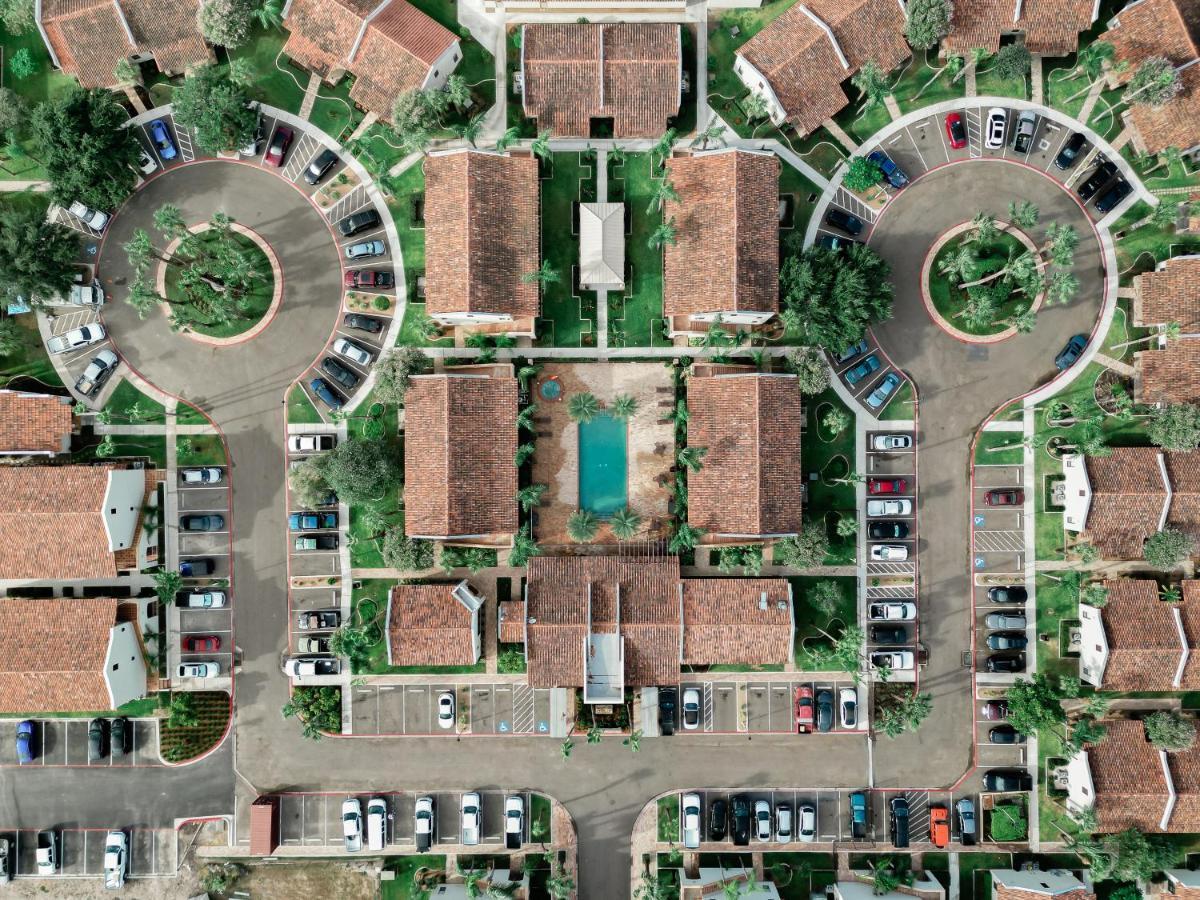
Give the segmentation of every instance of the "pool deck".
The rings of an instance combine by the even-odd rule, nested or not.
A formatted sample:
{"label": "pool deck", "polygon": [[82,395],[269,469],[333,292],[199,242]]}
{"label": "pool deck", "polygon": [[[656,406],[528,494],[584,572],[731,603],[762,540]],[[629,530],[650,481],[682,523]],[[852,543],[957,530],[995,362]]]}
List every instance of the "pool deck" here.
{"label": "pool deck", "polygon": [[[629,508],[643,517],[643,528],[632,542],[666,539],[669,531],[668,510],[670,475],[674,451],[673,425],[667,417],[673,406],[670,371],[658,363],[633,363],[614,366],[602,363],[564,364],[546,364],[536,383],[539,388],[543,380],[557,375],[562,387],[562,399],[553,402],[542,399],[535,390],[538,405],[536,451],[533,464],[533,481],[549,486],[537,513],[536,540],[550,553],[580,546],[568,540],[565,523],[579,505],[579,462],[578,427],[566,412],[571,395],[590,391],[607,408],[619,394],[631,394],[638,402],[638,409],[629,422],[627,457],[627,492]],[[604,524],[590,546],[621,544]]]}

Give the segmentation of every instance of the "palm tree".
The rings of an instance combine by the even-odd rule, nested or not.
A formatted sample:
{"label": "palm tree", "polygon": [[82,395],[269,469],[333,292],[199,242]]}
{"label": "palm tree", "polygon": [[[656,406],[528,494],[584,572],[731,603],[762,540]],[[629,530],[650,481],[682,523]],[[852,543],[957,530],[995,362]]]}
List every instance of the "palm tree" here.
{"label": "palm tree", "polygon": [[585,424],[590,422],[599,414],[600,406],[598,401],[594,395],[586,392],[573,395],[568,402],[568,414],[576,423]]}
{"label": "palm tree", "polygon": [[277,28],[281,27],[283,7],[281,0],[264,0],[252,13],[263,29]]}
{"label": "palm tree", "polygon": [[991,242],[997,237],[999,230],[994,216],[985,212],[978,212],[972,221],[973,231],[968,232],[968,237],[963,240],[976,241],[986,244]]}
{"label": "palm tree", "polygon": [[539,364],[528,363],[519,368],[516,375],[522,390],[527,390],[529,385],[529,381],[537,376],[541,372],[543,367]]}
{"label": "palm tree", "polygon": [[1046,286],[1047,300],[1051,303],[1066,303],[1074,297],[1079,287],[1079,281],[1071,272],[1060,270],[1055,270]]}
{"label": "palm tree", "polygon": [[769,114],[769,108],[766,100],[764,96],[758,93],[752,93],[741,101],[742,107],[748,122],[767,118]]}
{"label": "palm tree", "polygon": [[1018,202],[1010,202],[1008,209],[1009,217],[1013,224],[1026,228],[1030,228],[1037,224],[1040,216],[1040,211],[1037,205],[1027,199]]}
{"label": "palm tree", "polygon": [[548,162],[551,160],[551,152],[549,144],[551,133],[550,129],[545,129],[538,134],[531,144],[530,149],[533,154],[543,161]]}
{"label": "palm tree", "polygon": [[701,447],[688,446],[681,448],[677,451],[676,458],[678,465],[685,467],[694,472],[698,472],[702,467],[702,461],[707,452],[707,448]]}
{"label": "palm tree", "polygon": [[1015,328],[1019,334],[1027,334],[1032,332],[1036,325],[1036,313],[1027,306],[1018,308],[1010,319],[1005,320],[1005,324]]}
{"label": "palm tree", "polygon": [[668,128],[666,132],[662,135],[651,151],[651,156],[660,160],[664,160],[670,156],[676,136],[676,130],[673,128]]}
{"label": "palm tree", "polygon": [[1111,350],[1121,349],[1125,347],[1150,342],[1161,338],[1168,342],[1178,340],[1182,332],[1182,326],[1177,322],[1172,321],[1167,323],[1158,330],[1145,337],[1120,343],[1112,346]]}
{"label": "palm tree", "polygon": [[939,273],[944,276],[954,278],[961,282],[966,280],[975,269],[978,257],[975,249],[970,243],[965,241],[959,243],[954,252],[942,258],[938,265]]}
{"label": "palm tree", "polygon": [[609,522],[614,535],[621,540],[628,540],[633,538],[640,528],[642,521],[642,517],[631,510],[626,506],[614,513]]}
{"label": "palm tree", "polygon": [[516,451],[514,463],[519,469],[528,459],[532,458],[535,452],[535,445],[532,443],[526,443],[519,446]]}
{"label": "palm tree", "polygon": [[867,60],[854,75],[851,80],[852,85],[860,91],[863,97],[863,102],[859,105],[860,113],[874,108],[884,103],[884,99],[890,92],[889,85],[879,65],[872,60]]}
{"label": "palm tree", "polygon": [[567,523],[567,533],[570,539],[577,543],[587,543],[594,539],[599,527],[599,521],[591,510],[581,509],[571,514]]}
{"label": "palm tree", "polygon": [[529,532],[529,525],[514,536],[513,545],[509,553],[509,565],[518,568],[524,567],[530,557],[541,554],[541,549]]}
{"label": "palm tree", "polygon": [[614,400],[612,406],[612,414],[617,418],[623,420],[628,420],[635,414],[639,406],[638,401],[632,395],[626,394],[620,394]]}
{"label": "palm tree", "polygon": [[520,139],[520,129],[514,126],[507,129],[501,137],[497,140],[495,149],[499,152],[503,151]]}
{"label": "palm tree", "polygon": [[661,209],[664,202],[668,200],[675,202],[679,201],[679,195],[670,182],[668,178],[664,178],[660,181],[655,180],[653,188],[653,194],[656,209]]}
{"label": "palm tree", "polygon": [[476,140],[482,131],[484,115],[483,113],[477,113],[466,122],[455,125],[454,130],[461,139],[467,140],[473,149],[476,145]]}
{"label": "palm tree", "polygon": [[519,430],[535,431],[533,419],[537,411],[537,405],[532,403],[519,411],[516,418],[516,423]]}
{"label": "palm tree", "polygon": [[723,124],[718,121],[711,124],[702,131],[698,133],[691,143],[691,147],[700,146],[703,150],[711,140],[724,146],[725,142],[725,128]]}
{"label": "palm tree", "polygon": [[672,554],[678,554],[695,548],[698,544],[703,535],[703,531],[686,523],[680,523],[668,544],[668,551]]}
{"label": "palm tree", "polygon": [[677,233],[674,216],[667,221],[660,223],[651,234],[648,240],[648,244],[651,249],[660,249],[666,242],[674,246],[677,242]]}
{"label": "palm tree", "polygon": [[560,746],[560,751],[561,755],[564,760],[569,759],[574,745],[573,741],[569,738],[564,740]]}
{"label": "palm tree", "polygon": [[520,489],[517,495],[517,499],[522,509],[528,512],[539,505],[542,497],[548,489],[548,486],[544,484],[531,484],[524,488]]}
{"label": "palm tree", "polygon": [[536,282],[542,286],[543,288],[550,284],[556,283],[561,280],[561,274],[552,265],[549,260],[543,259],[538,269],[521,275],[521,282],[527,284]]}
{"label": "palm tree", "polygon": [[623,740],[622,744],[630,747],[631,752],[636,753],[640,751],[640,739],[643,734],[641,730],[633,730],[628,737]]}

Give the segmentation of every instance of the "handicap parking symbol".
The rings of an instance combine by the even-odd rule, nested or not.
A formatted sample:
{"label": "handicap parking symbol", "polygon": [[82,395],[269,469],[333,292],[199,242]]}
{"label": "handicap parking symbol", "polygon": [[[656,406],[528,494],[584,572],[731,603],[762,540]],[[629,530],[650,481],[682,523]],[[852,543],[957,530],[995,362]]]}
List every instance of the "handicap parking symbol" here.
{"label": "handicap parking symbol", "polygon": [[974,561],[976,569],[981,569],[985,567],[985,561],[983,557],[976,557]]}
{"label": "handicap parking symbol", "polygon": [[510,727],[509,722],[505,720],[501,720],[498,725],[498,729],[500,733],[507,733],[510,731]]}
{"label": "handicap parking symbol", "polygon": [[543,720],[539,720],[537,724],[537,732],[543,734],[548,733],[549,729],[548,722]]}
{"label": "handicap parking symbol", "polygon": [[985,515],[976,514],[974,517],[974,525],[977,527],[982,527],[985,523]]}

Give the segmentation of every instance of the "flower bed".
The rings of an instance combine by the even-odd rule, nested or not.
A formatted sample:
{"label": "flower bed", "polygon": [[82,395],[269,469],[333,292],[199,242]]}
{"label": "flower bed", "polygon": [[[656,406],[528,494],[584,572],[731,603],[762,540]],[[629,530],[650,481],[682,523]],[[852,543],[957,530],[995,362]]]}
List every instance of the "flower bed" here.
{"label": "flower bed", "polygon": [[216,691],[191,693],[197,722],[194,726],[170,726],[167,719],[161,720],[159,744],[161,758],[170,763],[180,763],[194,759],[209,751],[219,743],[225,733],[231,713],[231,699],[227,693]]}

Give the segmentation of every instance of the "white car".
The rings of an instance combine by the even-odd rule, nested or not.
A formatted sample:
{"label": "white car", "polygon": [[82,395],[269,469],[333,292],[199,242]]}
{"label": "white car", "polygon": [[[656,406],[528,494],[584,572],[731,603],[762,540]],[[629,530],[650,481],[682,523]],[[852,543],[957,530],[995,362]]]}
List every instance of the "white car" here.
{"label": "white car", "polygon": [[127,850],[127,837],[123,831],[112,831],[107,834],[103,863],[105,878],[105,888],[112,890],[120,889],[124,885],[126,876],[128,863]]}
{"label": "white car", "polygon": [[417,853],[427,853],[432,847],[436,822],[434,801],[432,797],[424,796],[415,800],[414,813],[414,837]]}
{"label": "white car", "polygon": [[221,482],[223,478],[223,473],[221,469],[217,467],[200,467],[198,468],[188,468],[181,470],[181,478],[184,484],[213,484]]}
{"label": "white car", "polygon": [[785,803],[777,803],[775,809],[775,838],[777,843],[788,843],[793,840],[792,825],[793,818],[792,807]]}
{"label": "white car", "polygon": [[42,830],[37,834],[35,855],[37,874],[41,876],[51,876],[56,874],[59,868],[58,855],[59,836],[57,830]]}
{"label": "white car", "polygon": [[871,560],[876,561],[905,561],[908,557],[908,551],[906,547],[902,545],[884,544],[877,544],[871,546],[870,555]]}
{"label": "white car", "polygon": [[85,285],[77,284],[71,286],[68,298],[69,305],[82,307],[97,308],[102,307],[107,298],[102,286],[97,282]]}
{"label": "white car", "polygon": [[524,836],[524,827],[525,805],[524,798],[519,795],[509,795],[505,801],[504,829],[506,849],[515,850],[520,849]]}
{"label": "white car", "polygon": [[856,729],[858,724],[858,695],[856,689],[850,687],[846,687],[839,690],[839,710],[842,729]]}
{"label": "white car", "polygon": [[[262,118],[260,113],[257,120],[256,127],[253,136],[246,144],[239,148],[239,155],[246,157],[252,157],[257,156],[261,149],[265,137]],[[257,108],[257,104],[252,103],[251,106]]]}
{"label": "white car", "polygon": [[698,690],[690,688],[684,691],[683,696],[682,715],[683,729],[688,730],[697,730],[700,726],[700,694]]}
{"label": "white car", "polygon": [[880,434],[874,436],[872,440],[873,449],[880,451],[885,451],[903,449],[907,449],[912,447],[912,436],[905,434]]}
{"label": "white car", "polygon": [[868,619],[872,621],[912,621],[916,619],[916,603],[905,601],[898,602],[884,602],[872,603],[868,605]]}
{"label": "white car", "polygon": [[699,795],[694,792],[683,795],[681,803],[681,816],[683,845],[685,849],[698,849],[701,841],[701,803]]}
{"label": "white car", "polygon": [[475,792],[467,792],[462,795],[460,806],[461,814],[461,844],[471,846],[480,844],[481,818],[481,802],[480,795]]}
{"label": "white car", "polygon": [[868,500],[866,505],[868,517],[899,516],[908,516],[912,514],[913,507],[911,499],[889,499],[887,500]]}
{"label": "white car", "polygon": [[768,802],[760,799],[754,803],[754,836],[757,841],[770,841],[772,835],[771,808]]}
{"label": "white car", "polygon": [[353,798],[347,798],[342,805],[342,820],[345,851],[354,853],[360,851],[362,846],[362,810],[360,802]]}
{"label": "white car", "polygon": [[158,168],[158,164],[154,157],[144,148],[139,149],[139,160],[138,167],[140,172],[144,175],[149,175],[155,172]]}
{"label": "white car", "polygon": [[360,345],[345,338],[339,338],[334,341],[332,349],[336,353],[362,366],[370,365],[372,358],[371,353]]}
{"label": "white car", "polygon": [[75,201],[70,204],[68,211],[95,232],[103,232],[109,220],[109,215],[101,211],[94,210],[79,201]]}
{"label": "white car", "polygon": [[288,442],[288,451],[293,454],[304,453],[312,453],[332,450],[336,445],[336,436],[331,434],[297,434],[289,436]]}
{"label": "white car", "polygon": [[201,662],[195,662],[181,663],[178,667],[178,678],[195,678],[202,679],[216,677],[220,675],[220,667],[218,662],[212,661],[205,661]]}
{"label": "white car", "polygon": [[991,107],[988,112],[985,131],[985,145],[987,149],[1000,149],[1004,147],[1007,121],[1007,109],[996,107]]}
{"label": "white car", "polygon": [[799,826],[799,840],[803,842],[811,842],[815,841],[816,831],[816,808],[811,804],[805,803],[800,805],[798,810]]}
{"label": "white car", "polygon": [[107,336],[104,326],[99,323],[92,323],[50,338],[46,344],[47,352],[54,354],[76,350],[104,340]]}
{"label": "white car", "polygon": [[887,668],[894,671],[903,670],[912,670],[915,666],[915,657],[911,651],[877,651],[870,654],[870,664],[873,669]]}
{"label": "white car", "polygon": [[455,723],[455,696],[453,692],[449,691],[445,691],[439,694],[437,704],[437,718],[439,727],[444,730],[448,730],[453,728]]}
{"label": "white car", "polygon": [[227,600],[226,592],[220,590],[190,592],[185,596],[182,606],[189,608],[222,608],[226,606]]}

